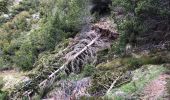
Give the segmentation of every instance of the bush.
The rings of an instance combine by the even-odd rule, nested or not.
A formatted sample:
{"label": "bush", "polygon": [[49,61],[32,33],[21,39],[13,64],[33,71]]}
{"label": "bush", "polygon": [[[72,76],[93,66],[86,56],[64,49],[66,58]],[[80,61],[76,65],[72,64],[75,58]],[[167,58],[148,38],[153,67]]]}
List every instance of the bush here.
{"label": "bush", "polygon": [[[170,1],[166,0],[142,0],[138,1],[128,0],[113,0],[113,6],[112,6],[114,10],[114,17],[118,25],[119,32],[121,33],[120,42],[120,47],[124,49],[126,43],[129,43],[136,46],[145,45],[146,43],[150,43],[157,44],[163,41],[162,40],[166,41],[169,40],[168,36],[166,36],[167,32],[170,31],[168,27],[170,20],[170,5],[167,3]],[[161,38],[160,36],[161,34]]]}
{"label": "bush", "polygon": [[8,4],[8,0],[1,0],[0,3],[0,15],[3,13],[7,13],[8,11],[8,7],[7,9]]}
{"label": "bush", "polygon": [[[58,30],[61,30],[64,31],[64,33],[75,33],[79,31],[82,25],[86,23],[87,19],[90,19],[88,17],[90,15],[90,11],[87,9],[88,0],[83,0],[83,1],[80,1],[80,0],[67,0],[67,1],[63,1],[63,0],[56,0],[55,5],[53,5],[54,4],[54,1],[51,1],[53,4],[51,4],[51,6],[53,5],[54,7],[51,9],[51,11],[48,11],[48,13],[43,11],[47,11],[46,7],[49,7],[49,6],[46,6],[41,8],[41,15],[48,16],[50,15],[54,17],[52,18],[53,20],[52,20],[52,26],[58,29]],[[44,5],[44,3],[46,4],[49,4],[49,3],[46,3],[46,1],[42,2],[41,5]],[[58,31],[56,29],[52,29],[53,31]],[[50,12],[53,11],[53,12]],[[48,20],[48,19],[47,19]]]}
{"label": "bush", "polygon": [[24,41],[26,42],[22,44],[19,50],[15,53],[15,58],[14,56],[13,60],[17,65],[19,67],[23,70],[28,70],[32,69],[34,63],[36,58],[36,53],[34,49],[34,46],[33,48],[30,41]]}
{"label": "bush", "polygon": [[[2,35],[0,37],[2,40],[0,41],[0,45],[2,45],[3,54],[9,56],[10,62],[11,62],[17,66],[24,70],[29,70],[33,68],[33,65],[37,58],[39,54],[45,51],[50,50],[54,50],[56,43],[57,43],[66,38],[73,36],[81,29],[82,25],[84,25],[85,20],[88,15],[87,4],[88,2],[84,1],[74,0],[65,1],[61,0],[52,0],[48,1],[44,0],[40,1],[34,0],[23,0],[18,6],[19,10],[18,8],[17,15],[9,22],[4,24],[1,30],[0,31],[2,31]],[[39,16],[43,19],[39,23],[40,28],[33,31],[30,31],[30,25],[31,26],[27,20],[31,17],[29,12],[27,8],[29,8],[29,7],[33,10],[36,6],[34,5],[39,5],[39,3],[41,3],[40,8],[41,12],[41,16]],[[24,34],[24,33],[28,33],[29,30],[30,32],[29,36]],[[33,11],[29,10],[33,13],[35,11]],[[36,2],[37,1],[37,4],[33,4]],[[25,10],[27,11],[22,11]]]}
{"label": "bush", "polygon": [[[59,38],[60,34],[62,35],[62,33],[60,33],[59,35],[51,31],[51,27],[52,28],[50,24],[45,24],[45,25],[41,27],[41,28],[32,32],[29,37],[31,42],[32,42],[32,44],[36,49],[39,53],[40,53],[46,50],[53,49],[55,46],[56,42],[60,41],[61,39],[62,41],[62,37],[60,37]],[[58,36],[58,39],[57,37]]]}
{"label": "bush", "polygon": [[7,98],[7,93],[2,91],[1,92],[1,88],[2,88],[4,84],[3,79],[4,78],[0,77],[0,100],[6,100]]}
{"label": "bush", "polygon": [[56,46],[54,45],[63,39],[71,36],[73,36],[79,31],[81,27],[84,23],[85,17],[88,16],[88,11],[86,11],[87,3],[86,1],[72,0],[67,1],[59,0],[55,0],[57,1],[52,0],[48,1],[42,0],[40,3],[41,6],[40,11],[41,16],[43,16],[44,21],[41,23],[43,24],[40,29],[36,30],[36,31],[31,33],[30,38],[34,46],[41,52],[45,50],[53,49]]}
{"label": "bush", "polygon": [[30,14],[28,12],[24,11],[15,16],[13,20],[12,21],[13,24],[17,30],[28,31],[30,30],[30,26],[27,21],[26,19],[30,17]]}
{"label": "bush", "polygon": [[86,77],[93,75],[95,72],[95,67],[92,65],[86,65],[83,71],[83,76]]}
{"label": "bush", "polygon": [[0,89],[0,100],[7,100],[7,93],[6,92],[2,92]]}
{"label": "bush", "polygon": [[15,5],[13,8],[13,12],[11,13],[18,14],[20,12],[25,11],[29,11],[30,9],[34,9],[34,12],[31,13],[36,13],[38,11],[39,3],[40,3],[39,0],[24,0],[22,1],[21,1],[19,5]]}

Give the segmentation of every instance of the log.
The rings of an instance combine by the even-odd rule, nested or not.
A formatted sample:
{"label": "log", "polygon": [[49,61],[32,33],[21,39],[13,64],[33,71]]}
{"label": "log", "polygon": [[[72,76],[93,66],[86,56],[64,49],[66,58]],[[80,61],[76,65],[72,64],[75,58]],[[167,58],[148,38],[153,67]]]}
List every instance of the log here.
{"label": "log", "polygon": [[55,76],[55,75],[61,71],[62,71],[66,68],[69,63],[75,59],[80,55],[92,45],[101,37],[99,36],[98,36],[95,38],[86,46],[80,51],[72,57],[73,58],[68,59],[68,61],[64,63],[61,67],[50,75],[47,77],[49,78],[40,83],[39,86],[41,86],[48,81],[48,79],[50,79]]}

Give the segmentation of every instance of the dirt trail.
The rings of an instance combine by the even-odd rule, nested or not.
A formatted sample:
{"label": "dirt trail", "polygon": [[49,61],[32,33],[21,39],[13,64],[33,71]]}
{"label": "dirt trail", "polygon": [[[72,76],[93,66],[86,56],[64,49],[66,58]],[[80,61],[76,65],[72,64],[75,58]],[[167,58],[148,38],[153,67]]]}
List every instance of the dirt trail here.
{"label": "dirt trail", "polygon": [[167,78],[170,78],[170,75],[164,74],[160,75],[159,74],[159,78],[158,76],[155,80],[152,81],[145,87],[143,92],[144,96],[143,95],[142,100],[170,100],[167,96],[168,96],[166,89],[166,87],[167,81],[166,83]]}
{"label": "dirt trail", "polygon": [[3,77],[8,75],[12,75],[12,76],[18,73],[14,70],[8,70],[6,71],[0,71],[0,77]]}
{"label": "dirt trail", "polygon": [[4,83],[4,87],[1,89],[6,90],[13,88],[16,84],[18,84],[20,82],[28,80],[29,78],[24,75],[24,73],[13,70],[8,70],[6,71],[0,71],[0,77],[2,77]]}

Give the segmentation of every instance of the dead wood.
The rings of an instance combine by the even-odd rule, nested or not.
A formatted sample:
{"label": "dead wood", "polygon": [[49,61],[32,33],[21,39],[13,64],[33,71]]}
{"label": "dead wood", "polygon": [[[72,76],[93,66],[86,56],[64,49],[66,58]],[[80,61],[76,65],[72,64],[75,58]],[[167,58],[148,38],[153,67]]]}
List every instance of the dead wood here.
{"label": "dead wood", "polygon": [[12,97],[17,98],[22,98],[22,96],[30,96],[30,94],[34,94],[34,92],[40,93],[40,91],[42,92],[46,89],[52,86],[58,78],[60,73],[63,72],[70,74],[71,72],[76,73],[80,72],[83,67],[85,64],[94,63],[94,62],[96,58],[96,53],[101,50],[109,47],[112,40],[113,40],[118,37],[111,38],[109,34],[115,35],[116,36],[118,35],[114,28],[111,27],[110,23],[106,23],[108,24],[102,24],[107,27],[98,27],[101,25],[96,25],[88,32],[83,34],[85,35],[78,37],[75,38],[77,39],[75,43],[72,43],[72,45],[70,45],[65,49],[57,54],[56,53],[55,59],[58,60],[54,63],[50,65],[46,64],[43,64],[43,67],[44,65],[46,69],[44,69],[34,78],[22,86],[19,90],[15,91],[12,95]]}

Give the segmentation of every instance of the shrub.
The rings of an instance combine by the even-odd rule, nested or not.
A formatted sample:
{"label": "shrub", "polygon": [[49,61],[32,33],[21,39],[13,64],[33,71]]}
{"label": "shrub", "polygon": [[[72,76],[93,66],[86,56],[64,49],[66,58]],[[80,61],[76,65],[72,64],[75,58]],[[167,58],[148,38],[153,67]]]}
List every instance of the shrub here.
{"label": "shrub", "polygon": [[14,14],[18,14],[20,12],[25,11],[29,11],[30,9],[34,9],[34,12],[31,13],[36,13],[38,10],[39,4],[39,0],[24,0],[22,1],[21,1],[19,5],[15,5],[13,8],[13,12]]}
{"label": "shrub", "polygon": [[[33,65],[38,55],[39,54],[45,51],[54,49],[56,44],[57,43],[64,39],[74,35],[79,31],[81,27],[84,23],[88,12],[85,11],[88,9],[84,9],[88,6],[86,6],[87,2],[86,1],[72,0],[67,1],[59,0],[52,0],[48,1],[44,0],[40,1],[41,16],[42,20],[39,24],[40,24],[40,28],[33,31],[30,31],[30,26],[29,22],[27,22],[27,19],[31,17],[29,12],[27,8],[29,8],[29,6],[32,10],[37,4],[33,4],[38,0],[25,0],[18,5],[19,11],[17,11],[17,15],[9,22],[3,25],[2,30],[3,35],[0,38],[2,38],[1,45],[4,52],[4,55],[6,55],[10,56],[10,61],[17,66],[24,70],[28,70],[33,68]],[[25,32],[26,34],[29,30],[31,34],[27,35],[24,35]],[[24,6],[21,5],[26,5]],[[22,10],[27,10],[25,11]]]}
{"label": "shrub", "polygon": [[95,72],[95,67],[92,65],[86,65],[83,71],[83,76],[86,77],[93,75]]}
{"label": "shrub", "polygon": [[[170,1],[166,0],[142,0],[138,1],[128,0],[113,0],[113,6],[114,12],[113,10],[114,17],[118,25],[119,32],[121,33],[120,42],[120,47],[124,49],[126,43],[129,43],[136,46],[141,45],[145,45],[146,43],[150,43],[157,44],[161,42],[159,41],[165,40],[165,41],[169,40],[168,36],[166,36],[166,33],[170,30],[168,29],[170,14],[170,5],[167,3]],[[160,36],[161,34],[161,38]]]}
{"label": "shrub", "polygon": [[2,92],[0,89],[0,100],[7,100],[7,93],[6,92]]}
{"label": "shrub", "polygon": [[30,14],[28,12],[24,11],[15,16],[13,20],[12,21],[12,22],[15,27],[15,28],[19,30],[19,29],[23,31],[29,31],[30,30],[30,26],[27,21],[26,19],[30,17]]}
{"label": "shrub", "polygon": [[[56,0],[54,7],[55,6],[52,10],[54,12],[49,11],[48,13],[43,11],[46,11],[46,7],[42,8],[41,13],[43,15],[49,15],[47,16],[51,15],[53,16],[52,25],[53,28],[57,28],[59,30],[65,31],[63,32],[66,33],[73,33],[79,31],[82,25],[87,21],[88,17],[89,14],[90,16],[90,13],[88,9],[87,8],[88,0],[82,0],[84,1],[76,0],[69,0],[65,1],[61,0]],[[58,31],[55,29],[51,29],[54,31]],[[45,4],[43,3],[43,1],[41,5]],[[53,1],[52,1],[53,3],[55,2]]]}
{"label": "shrub", "polygon": [[8,0],[7,1],[5,0],[1,0],[0,3],[0,15],[3,13],[1,12],[6,13],[8,12],[8,7],[7,9],[8,4]]}
{"label": "shrub", "polygon": [[6,100],[7,98],[7,93],[2,91],[1,92],[1,88],[2,88],[4,84],[3,79],[4,78],[0,77],[0,100]]}
{"label": "shrub", "polygon": [[15,53],[15,58],[14,56],[13,60],[17,65],[19,67],[23,70],[28,70],[32,69],[33,65],[33,64],[35,61],[36,57],[36,53],[34,49],[34,46],[33,48],[30,41],[24,41],[26,42],[22,44],[19,50]]}
{"label": "shrub", "polygon": [[2,88],[4,84],[3,79],[4,78],[0,77],[0,90]]}
{"label": "shrub", "polygon": [[[86,1],[72,0],[67,1],[69,2],[64,3],[63,1],[58,5],[60,8],[60,10],[58,10],[56,15],[60,14],[59,16],[55,16],[59,18],[59,22],[60,22],[62,26],[61,25],[61,29],[65,30],[67,33],[67,31],[71,32],[69,31],[74,31],[74,30],[76,31],[82,27],[80,26],[84,23],[85,19],[84,21],[85,17],[87,17],[89,14],[87,8],[86,9],[87,3],[86,5],[87,0]],[[67,8],[64,8],[64,5],[68,5]]]}
{"label": "shrub", "polygon": [[[75,35],[80,29],[80,28],[84,23],[85,17],[88,16],[88,12],[87,9],[85,9],[87,6],[87,2],[83,1],[73,0],[66,1],[60,0],[55,0],[57,1],[52,0],[48,1],[43,0],[39,3],[41,4],[40,11],[41,16],[43,16],[44,21],[41,23],[43,24],[40,29],[39,29],[32,33],[31,34],[30,38],[34,46],[37,47],[38,51],[42,51],[41,52],[45,50],[52,49],[56,46],[54,45],[63,39]],[[86,13],[87,15],[85,15]]]}

